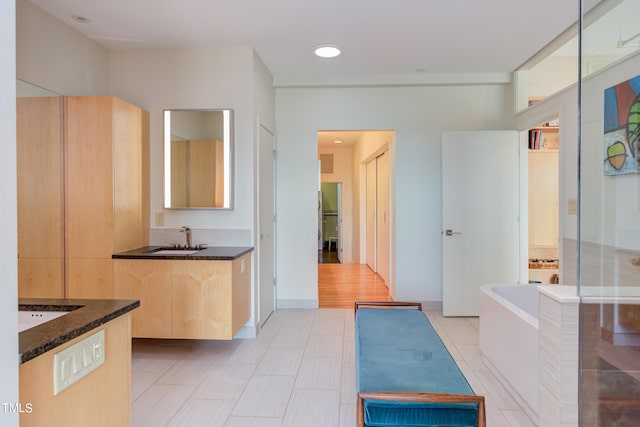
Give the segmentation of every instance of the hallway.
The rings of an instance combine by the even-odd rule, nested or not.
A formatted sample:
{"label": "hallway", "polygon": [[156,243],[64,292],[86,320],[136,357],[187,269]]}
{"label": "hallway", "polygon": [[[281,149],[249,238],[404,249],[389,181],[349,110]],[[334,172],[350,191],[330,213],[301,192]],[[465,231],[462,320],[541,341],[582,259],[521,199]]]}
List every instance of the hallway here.
{"label": "hallway", "polygon": [[366,264],[318,264],[318,286],[319,308],[354,308],[354,301],[389,301],[388,290],[382,278],[371,270]]}

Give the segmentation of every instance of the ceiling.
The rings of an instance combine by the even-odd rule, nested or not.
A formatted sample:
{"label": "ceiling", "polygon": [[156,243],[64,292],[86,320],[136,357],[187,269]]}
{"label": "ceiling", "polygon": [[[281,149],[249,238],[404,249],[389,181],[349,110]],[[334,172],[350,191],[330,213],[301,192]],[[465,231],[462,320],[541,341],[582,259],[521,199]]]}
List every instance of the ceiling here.
{"label": "ceiling", "polygon": [[[365,131],[350,131],[318,131],[318,146],[321,148],[348,147],[354,146],[358,141]],[[341,141],[338,143],[334,142],[336,141]]]}
{"label": "ceiling", "polygon": [[[161,0],[29,0],[108,49],[167,48],[236,46],[253,46],[276,80],[284,78],[376,76],[455,73],[508,73],[515,69],[578,19],[578,0],[395,0],[327,0],[319,1],[289,0]],[[342,46],[343,54],[336,58],[322,60],[313,55],[314,47],[325,42]],[[72,19],[72,14],[87,18],[90,22],[82,23]]]}

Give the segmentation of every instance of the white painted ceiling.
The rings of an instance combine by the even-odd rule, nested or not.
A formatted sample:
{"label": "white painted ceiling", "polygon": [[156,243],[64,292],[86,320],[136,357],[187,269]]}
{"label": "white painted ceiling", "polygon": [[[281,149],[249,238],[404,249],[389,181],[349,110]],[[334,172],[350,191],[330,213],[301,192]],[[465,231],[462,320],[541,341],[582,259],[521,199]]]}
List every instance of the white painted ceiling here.
{"label": "white painted ceiling", "polygon": [[[324,76],[401,75],[420,73],[482,73],[511,72],[578,19],[578,0],[326,0],[320,1],[284,0],[30,0],[35,4],[109,49],[207,47],[248,45],[253,46],[275,78]],[[323,42],[342,46],[343,54],[336,59],[322,60],[313,56],[313,48]],[[85,25],[71,19],[72,14],[86,17],[91,21]]]}

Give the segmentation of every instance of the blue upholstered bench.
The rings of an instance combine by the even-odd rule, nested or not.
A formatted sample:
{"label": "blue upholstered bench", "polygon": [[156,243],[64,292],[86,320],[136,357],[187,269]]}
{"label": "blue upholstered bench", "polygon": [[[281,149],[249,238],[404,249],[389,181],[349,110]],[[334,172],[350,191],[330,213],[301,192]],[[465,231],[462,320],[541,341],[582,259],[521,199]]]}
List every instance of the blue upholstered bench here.
{"label": "blue upholstered bench", "polygon": [[486,426],[484,396],[476,396],[424,313],[420,303],[399,303],[355,302],[356,385],[358,394],[357,427],[408,426],[416,427],[439,426],[465,426],[482,427]]}

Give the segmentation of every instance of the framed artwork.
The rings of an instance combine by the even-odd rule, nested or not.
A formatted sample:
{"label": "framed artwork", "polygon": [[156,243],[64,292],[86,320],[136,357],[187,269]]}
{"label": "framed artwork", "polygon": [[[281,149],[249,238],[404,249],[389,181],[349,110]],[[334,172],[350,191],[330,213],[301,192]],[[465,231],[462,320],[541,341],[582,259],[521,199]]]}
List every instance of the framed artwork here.
{"label": "framed artwork", "polygon": [[640,130],[640,75],[606,89],[604,93],[604,164],[603,171],[604,175],[616,175],[640,172],[639,161],[640,150],[639,146]]}

